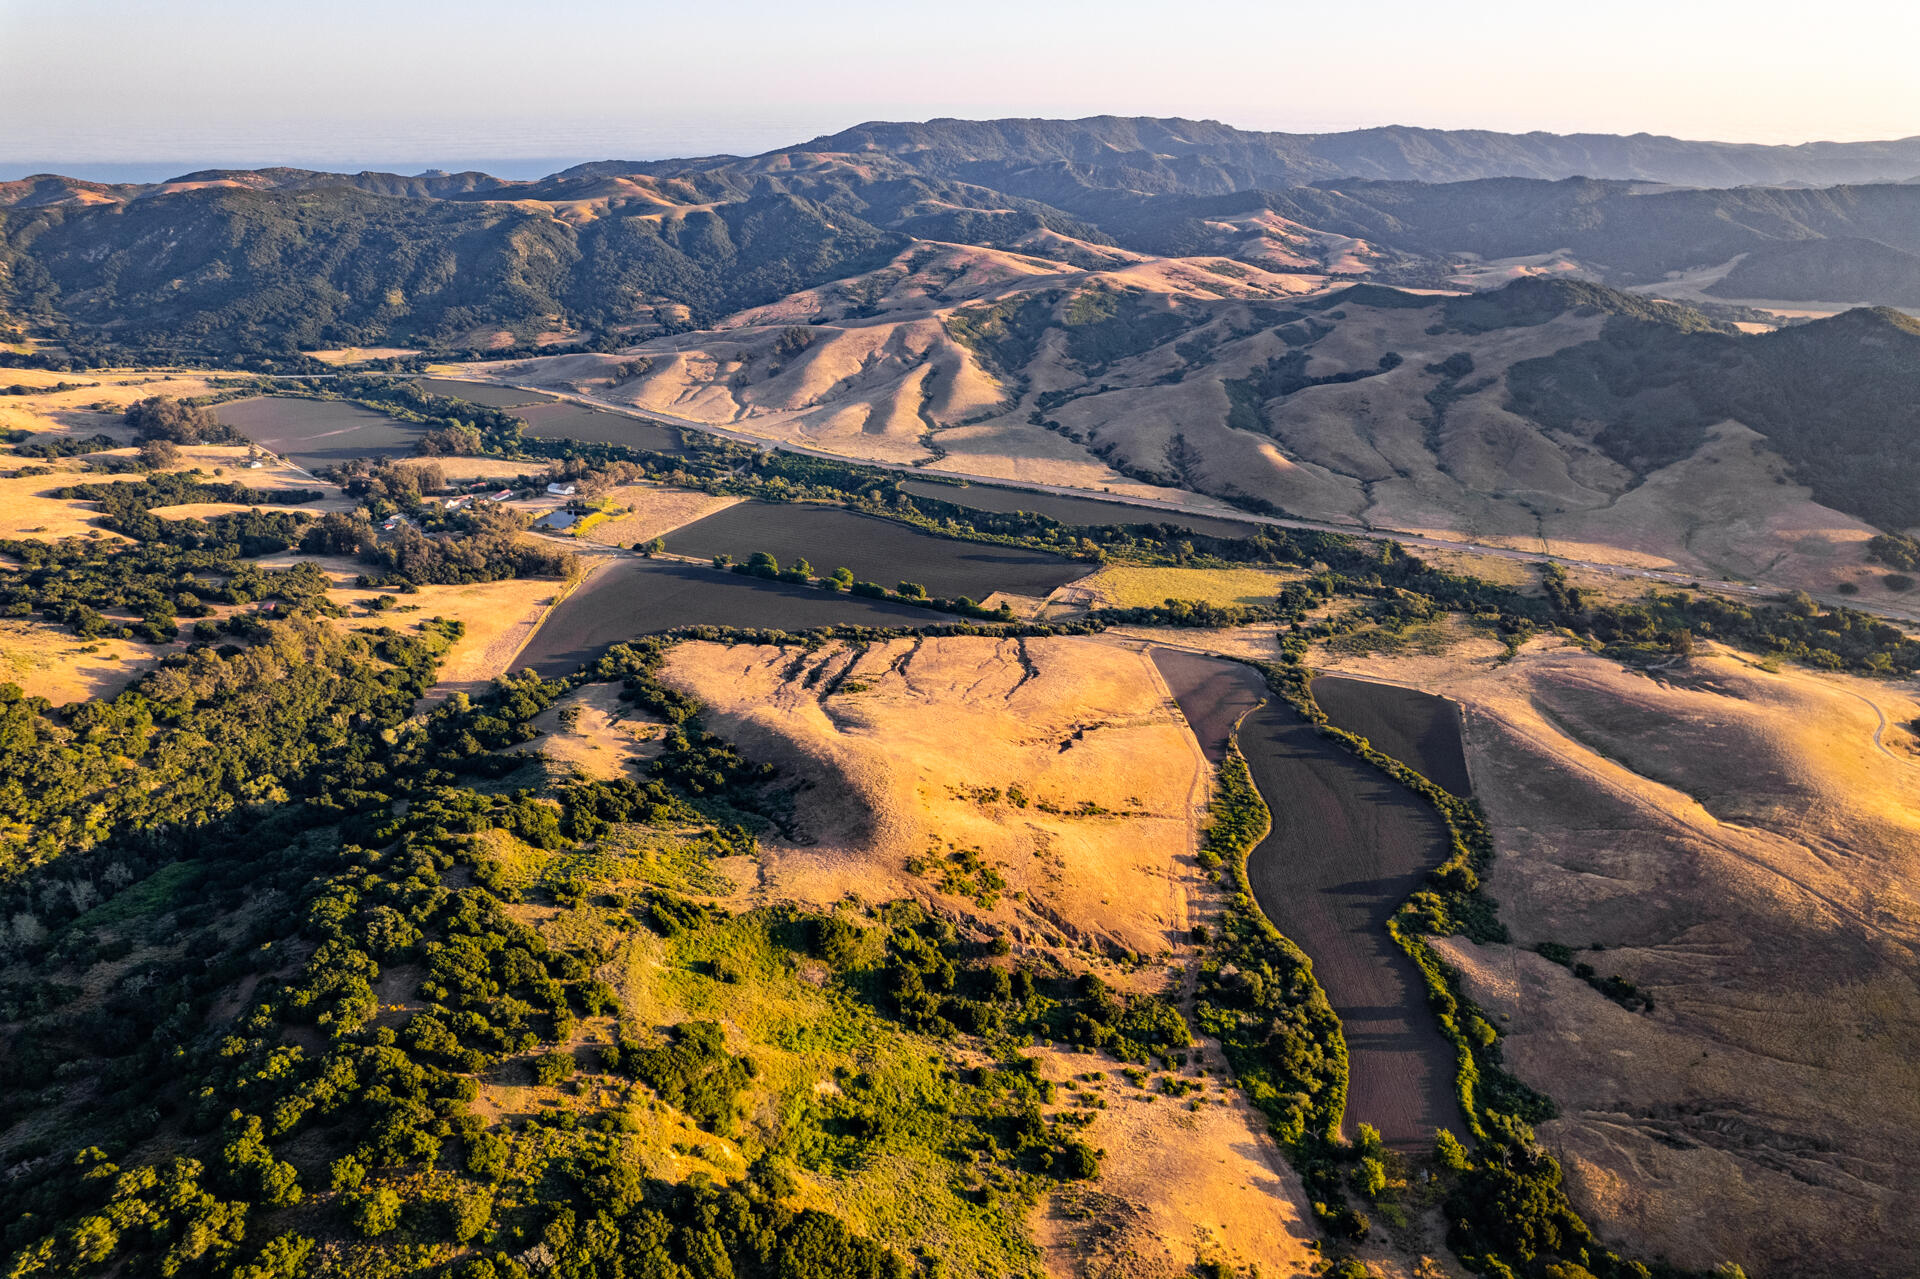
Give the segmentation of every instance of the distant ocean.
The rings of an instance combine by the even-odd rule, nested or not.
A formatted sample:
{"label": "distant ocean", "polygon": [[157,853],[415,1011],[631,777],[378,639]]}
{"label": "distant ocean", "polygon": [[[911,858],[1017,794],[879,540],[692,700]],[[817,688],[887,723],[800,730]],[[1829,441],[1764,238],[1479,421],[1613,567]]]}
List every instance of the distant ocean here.
{"label": "distant ocean", "polygon": [[99,182],[155,182],[206,169],[251,169],[280,166],[349,173],[372,171],[414,174],[428,170],[479,171],[510,179],[536,179],[583,162],[606,160],[647,160],[757,154],[845,128],[859,122],[837,116],[818,118],[757,118],[750,120],[653,120],[623,125],[606,123],[495,127],[481,124],[468,133],[448,126],[426,134],[366,128],[341,130],[324,136],[277,136],[265,132],[190,135],[177,131],[118,131],[108,135],[78,130],[65,137],[10,135],[0,125],[0,181],[49,172]]}

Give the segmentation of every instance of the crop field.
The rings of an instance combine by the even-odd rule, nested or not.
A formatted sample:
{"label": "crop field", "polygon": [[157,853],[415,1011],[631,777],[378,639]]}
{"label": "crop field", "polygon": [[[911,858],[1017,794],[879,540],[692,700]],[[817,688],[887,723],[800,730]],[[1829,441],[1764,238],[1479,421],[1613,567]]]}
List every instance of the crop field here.
{"label": "crop field", "polygon": [[357,458],[390,457],[409,454],[422,433],[420,428],[348,402],[262,396],[220,404],[214,411],[220,421],[235,428],[253,442],[310,470],[337,465]]}
{"label": "crop field", "polygon": [[1376,1126],[1389,1146],[1425,1150],[1438,1126],[1466,1131],[1454,1096],[1455,1050],[1438,1032],[1417,972],[1386,931],[1387,920],[1447,853],[1444,825],[1417,798],[1368,765],[1325,741],[1292,708],[1271,700],[1259,678],[1244,666],[1160,648],[1153,658],[1209,757],[1218,759],[1234,720],[1244,714],[1238,741],[1254,781],[1272,813],[1273,829],[1248,857],[1248,875],[1258,904],[1277,928],[1304,950],[1342,1023],[1350,1057],[1350,1084],[1345,1126],[1350,1136],[1361,1122]]}
{"label": "crop field", "polygon": [[1086,526],[1154,523],[1169,524],[1207,536],[1236,538],[1249,536],[1257,526],[1223,518],[1176,513],[1113,502],[973,484],[963,487],[910,479],[899,486],[914,496],[935,499],[984,511],[1003,513],[1024,512],[1046,516],[1065,524]]}
{"label": "crop field", "polygon": [[1217,764],[1225,758],[1234,729],[1240,720],[1269,697],[1263,680],[1251,667],[1178,650],[1158,647],[1151,650],[1152,661],[1172,692],[1209,763]]}
{"label": "crop field", "polygon": [[1315,678],[1311,693],[1335,726],[1368,739],[1377,749],[1401,761],[1456,795],[1470,796],[1472,788],[1461,735],[1461,715],[1458,703],[1414,689],[1335,676]]}
{"label": "crop field", "polygon": [[422,390],[431,394],[460,399],[484,407],[507,408],[550,401],[553,397],[538,392],[526,391],[485,383],[435,378],[422,378],[416,383]]}
{"label": "crop field", "polygon": [[1087,572],[1086,565],[1044,552],[944,538],[833,506],[746,502],[683,527],[666,538],[669,553],[705,558],[724,553],[743,561],[756,551],[768,551],[785,564],[804,557],[821,574],[845,566],[860,580],[872,580],[890,587],[903,580],[920,583],[936,596],[982,599],[995,591],[1042,597]]}
{"label": "crop field", "polygon": [[1351,1061],[1346,1131],[1363,1121],[1378,1129],[1388,1144],[1404,1149],[1426,1149],[1437,1126],[1466,1131],[1455,1097],[1455,1050],[1437,1028],[1416,969],[1387,934],[1387,920],[1447,854],[1447,835],[1438,817],[1390,778],[1321,738],[1309,723],[1284,704],[1269,702],[1245,720],[1239,739],[1254,781],[1272,811],[1273,829],[1247,859],[1253,893],[1270,920],[1313,959],[1315,973],[1342,1021]]}
{"label": "crop field", "polygon": [[552,611],[514,663],[516,669],[530,668],[551,679],[593,659],[612,644],[683,626],[706,625],[793,630],[842,624],[897,627],[936,625],[954,620],[950,615],[914,607],[740,576],[697,565],[625,557],[601,570]]}
{"label": "crop field", "polygon": [[617,413],[593,409],[571,402],[557,401],[515,407],[515,415],[527,422],[526,435],[541,439],[566,439],[589,443],[614,444],[683,456],[686,451],[677,430]]}

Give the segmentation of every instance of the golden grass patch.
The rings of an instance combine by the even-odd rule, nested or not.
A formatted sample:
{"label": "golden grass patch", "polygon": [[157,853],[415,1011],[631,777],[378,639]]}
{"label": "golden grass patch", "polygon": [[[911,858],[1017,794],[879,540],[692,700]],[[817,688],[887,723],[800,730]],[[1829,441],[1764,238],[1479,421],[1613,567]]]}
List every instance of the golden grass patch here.
{"label": "golden grass patch", "polygon": [[312,358],[334,366],[350,365],[379,360],[408,358],[420,354],[417,349],[393,347],[375,347],[365,348],[352,347],[306,352]]}
{"label": "golden grass patch", "polygon": [[[690,642],[672,650],[663,678],[706,702],[712,728],[812,785],[799,793],[792,840],[767,840],[762,857],[770,892],[826,904],[853,890],[875,900],[909,893],[994,918],[1035,943],[1157,954],[1167,950],[1187,924],[1186,887],[1194,814],[1211,774],[1144,654],[1076,638],[1001,640],[957,637],[801,651]],[[964,868],[969,857],[1005,881],[998,894],[979,891],[986,878]]]}
{"label": "golden grass patch", "polygon": [[631,776],[659,753],[665,725],[633,704],[621,701],[622,686],[616,683],[593,683],[580,688],[536,716],[531,724],[541,734],[530,746],[555,761],[601,781]]}
{"label": "golden grass patch", "polygon": [[1083,593],[1090,606],[1122,608],[1157,606],[1169,599],[1193,600],[1221,606],[1271,603],[1285,583],[1305,577],[1300,571],[1277,571],[1247,568],[1211,569],[1125,565],[1110,565],[1075,583],[1073,590]]}
{"label": "golden grass patch", "polygon": [[713,495],[698,491],[648,484],[616,486],[604,495],[613,505],[625,509],[628,513],[595,524],[582,535],[585,540],[608,545],[629,546],[648,541],[737,504],[742,498]]}
{"label": "golden grass patch", "polygon": [[[1058,1108],[1093,1114],[1078,1138],[1105,1152],[1097,1181],[1056,1189],[1043,1205],[1035,1222],[1036,1239],[1063,1274],[1189,1274],[1198,1262],[1222,1262],[1238,1275],[1250,1269],[1276,1276],[1311,1273],[1318,1258],[1310,1208],[1296,1178],[1287,1171],[1260,1115],[1231,1084],[1231,1074],[1217,1053],[1192,1052],[1189,1066],[1176,1072],[1184,1086],[1200,1085],[1187,1099],[1132,1084],[1110,1058],[1051,1047],[1037,1052],[1045,1076],[1059,1083]],[[1205,1076],[1193,1069],[1203,1059],[1211,1069]]]}
{"label": "golden grass patch", "polygon": [[92,504],[51,497],[50,491],[75,484],[141,477],[90,476],[80,472],[75,464],[65,460],[53,463],[54,473],[48,475],[0,477],[0,537],[50,541],[95,533],[119,541],[127,540],[102,528],[97,508]]}
{"label": "golden grass patch", "polygon": [[56,705],[113,697],[157,665],[158,655],[154,648],[122,640],[103,638],[82,640],[63,628],[40,620],[0,618],[0,683],[16,683],[27,696],[42,697]]}
{"label": "golden grass patch", "polygon": [[[422,585],[416,593],[395,596],[408,613],[380,612],[350,617],[346,624],[359,630],[384,625],[400,626],[433,617],[455,618],[465,623],[465,633],[448,652],[439,670],[435,693],[482,690],[494,677],[506,673],[552,606],[571,589],[568,583],[553,579],[510,579],[501,581],[455,585]],[[335,599],[361,607],[384,592],[379,589],[345,589],[329,592]]]}

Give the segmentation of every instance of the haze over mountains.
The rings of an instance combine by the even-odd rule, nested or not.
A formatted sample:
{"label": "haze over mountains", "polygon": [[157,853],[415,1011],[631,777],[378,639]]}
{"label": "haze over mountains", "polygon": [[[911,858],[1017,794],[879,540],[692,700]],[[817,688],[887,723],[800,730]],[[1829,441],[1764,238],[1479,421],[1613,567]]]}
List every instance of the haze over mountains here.
{"label": "haze over mountains", "polygon": [[514,341],[607,338],[711,324],[732,311],[878,266],[917,239],[999,248],[1086,267],[1111,248],[1170,258],[1215,255],[1268,269],[1432,287],[1482,286],[1536,271],[1572,273],[1626,287],[1661,283],[1680,273],[1694,298],[1920,305],[1920,184],[1920,140],[1772,147],[1596,135],[1505,134],[1396,128],[1323,135],[1252,133],[1209,122],[1104,118],[866,125],[759,156],[586,164],[528,183],[476,173],[333,174],[291,169],[197,172],[162,184],[111,185],[45,175],[0,185],[0,301],[19,320],[72,324],[114,343],[237,351],[379,341],[483,347],[503,328]]}

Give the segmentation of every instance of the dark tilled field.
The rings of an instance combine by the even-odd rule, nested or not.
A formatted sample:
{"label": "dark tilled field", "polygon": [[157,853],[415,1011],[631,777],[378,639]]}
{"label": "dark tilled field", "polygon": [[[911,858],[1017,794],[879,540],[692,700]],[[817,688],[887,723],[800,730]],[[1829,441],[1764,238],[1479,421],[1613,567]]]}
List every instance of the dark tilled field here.
{"label": "dark tilled field", "polygon": [[1153,648],[1151,658],[1173,694],[1208,760],[1216,765],[1225,758],[1234,725],[1269,696],[1259,673],[1244,665],[1174,649]]}
{"label": "dark tilled field", "polygon": [[[1238,739],[1256,785],[1273,813],[1273,829],[1249,856],[1248,871],[1255,897],[1273,923],[1311,957],[1318,978],[1343,1024],[1350,1057],[1350,1088],[1346,1114],[1348,1136],[1363,1122],[1372,1124],[1397,1149],[1429,1149],[1436,1126],[1466,1132],[1455,1096],[1455,1049],[1438,1031],[1416,969],[1386,933],[1386,921],[1447,853],[1446,828],[1424,803],[1380,772],[1323,739],[1308,722],[1284,704],[1269,700],[1242,720]],[[1222,749],[1234,719],[1267,695],[1262,680],[1242,665],[1169,650],[1155,650],[1154,659],[1211,759]]]}
{"label": "dark tilled field", "polygon": [[1417,970],[1386,933],[1387,920],[1447,854],[1446,828],[1427,806],[1382,773],[1329,743],[1290,707],[1273,702],[1253,712],[1242,725],[1240,743],[1257,786],[1273,812],[1273,829],[1248,858],[1253,893],[1274,924],[1312,958],[1316,975],[1342,1021],[1350,1056],[1350,1089],[1345,1117],[1349,1137],[1361,1121],[1375,1126],[1388,1143],[1402,1149],[1429,1149],[1436,1126],[1466,1131],[1455,1097],[1456,1049],[1439,1033]]}
{"label": "dark tilled field", "polygon": [[552,401],[553,396],[485,383],[435,378],[421,378],[415,383],[428,393],[455,398],[485,407],[504,408]]}
{"label": "dark tilled field", "polygon": [[947,624],[957,620],[952,615],[907,606],[744,577],[706,567],[668,561],[623,558],[605,568],[558,606],[533,636],[514,669],[532,668],[548,678],[562,675],[595,658],[612,644],[682,626],[709,625],[795,630],[834,625],[913,627]]}
{"label": "dark tilled field", "polygon": [[678,431],[660,425],[566,401],[557,401],[516,408],[515,414],[527,423],[525,435],[543,439],[567,439],[590,443],[616,444],[670,454],[686,455]]}
{"label": "dark tilled field", "polygon": [[1324,676],[1312,681],[1313,696],[1335,726],[1368,739],[1376,749],[1399,760],[1449,791],[1463,797],[1470,796],[1472,788],[1463,747],[1459,706],[1451,700],[1413,689],[1342,677]]}
{"label": "dark tilled field", "polygon": [[335,465],[357,458],[387,457],[410,454],[423,429],[351,403],[288,397],[263,396],[217,404],[214,411],[220,421],[235,428],[253,442],[310,470]]}
{"label": "dark tilled field", "polygon": [[1046,516],[1065,524],[1086,526],[1157,523],[1174,525],[1208,537],[1241,538],[1249,536],[1257,526],[1214,517],[1185,515],[1113,502],[973,484],[963,487],[910,479],[899,486],[916,497],[931,498],[979,510],[1002,513],[1025,512]]}
{"label": "dark tilled field", "polygon": [[858,580],[874,581],[890,587],[903,580],[921,583],[935,596],[982,599],[996,590],[1041,597],[1090,571],[1090,566],[1047,553],[938,537],[903,525],[832,506],[746,502],[685,526],[666,536],[667,551],[704,559],[723,552],[743,561],[756,551],[768,551],[784,565],[805,557],[819,574],[847,566]]}

